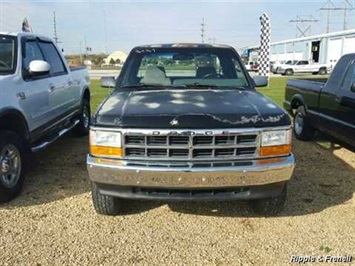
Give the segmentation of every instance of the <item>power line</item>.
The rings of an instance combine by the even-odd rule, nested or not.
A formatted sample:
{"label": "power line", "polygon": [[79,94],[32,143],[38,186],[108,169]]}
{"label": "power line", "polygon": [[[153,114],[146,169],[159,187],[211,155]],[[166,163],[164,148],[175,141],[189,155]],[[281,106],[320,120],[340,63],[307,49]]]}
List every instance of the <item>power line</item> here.
{"label": "power line", "polygon": [[[295,19],[290,20],[289,22],[294,23],[296,23],[296,27],[300,35],[295,37],[306,37],[308,32],[309,36],[311,33],[312,23],[314,23],[320,21],[318,20],[313,16],[311,15],[307,17],[297,15]],[[306,23],[306,25],[303,24]]]}

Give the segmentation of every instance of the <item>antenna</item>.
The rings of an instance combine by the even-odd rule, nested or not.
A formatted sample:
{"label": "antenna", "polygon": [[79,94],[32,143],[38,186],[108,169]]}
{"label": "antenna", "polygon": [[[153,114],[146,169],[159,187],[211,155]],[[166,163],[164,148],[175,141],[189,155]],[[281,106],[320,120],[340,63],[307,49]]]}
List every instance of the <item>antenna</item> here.
{"label": "antenna", "polygon": [[59,39],[57,35],[57,31],[56,18],[56,14],[57,13],[53,12],[53,16],[54,28],[54,36],[53,38],[56,44],[62,43],[59,41]]}
{"label": "antenna", "polygon": [[[300,35],[295,37],[306,37],[308,32],[309,36],[311,32],[312,23],[318,22],[318,21],[314,16],[310,15],[308,17],[302,16],[297,15],[295,19],[290,20],[289,22],[294,23],[296,23],[296,27]],[[305,26],[304,23],[307,23]],[[299,24],[300,23],[302,24]]]}
{"label": "antenna", "polygon": [[204,21],[204,18],[202,18],[201,29],[201,36],[200,34],[201,38],[203,44],[204,43],[205,31],[205,27],[206,25]]}

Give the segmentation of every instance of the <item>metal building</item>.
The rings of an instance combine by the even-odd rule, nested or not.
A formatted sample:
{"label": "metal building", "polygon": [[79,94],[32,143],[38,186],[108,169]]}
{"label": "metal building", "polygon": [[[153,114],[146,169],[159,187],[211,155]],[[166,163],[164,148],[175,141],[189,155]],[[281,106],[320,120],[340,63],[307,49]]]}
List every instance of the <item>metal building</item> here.
{"label": "metal building", "polygon": [[[293,39],[276,42],[271,43],[270,61],[279,62],[285,60],[311,60],[317,63],[325,63],[333,66],[342,55],[355,52],[355,29],[342,31]],[[247,47],[243,52],[243,56],[247,57],[247,61],[255,61],[257,54],[258,46]]]}

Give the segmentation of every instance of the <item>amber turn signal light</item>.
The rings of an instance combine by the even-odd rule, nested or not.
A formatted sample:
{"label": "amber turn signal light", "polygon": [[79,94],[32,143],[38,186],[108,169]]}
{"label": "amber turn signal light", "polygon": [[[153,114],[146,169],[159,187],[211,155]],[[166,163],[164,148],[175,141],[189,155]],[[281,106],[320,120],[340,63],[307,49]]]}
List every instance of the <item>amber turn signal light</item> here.
{"label": "amber turn signal light", "polygon": [[261,147],[260,150],[260,156],[271,156],[286,155],[291,153],[291,145],[280,145],[278,146],[273,146]]}
{"label": "amber turn signal light", "polygon": [[90,146],[90,153],[94,156],[106,156],[113,157],[111,156],[117,157],[121,157],[123,154],[122,148],[113,147],[97,146]]}

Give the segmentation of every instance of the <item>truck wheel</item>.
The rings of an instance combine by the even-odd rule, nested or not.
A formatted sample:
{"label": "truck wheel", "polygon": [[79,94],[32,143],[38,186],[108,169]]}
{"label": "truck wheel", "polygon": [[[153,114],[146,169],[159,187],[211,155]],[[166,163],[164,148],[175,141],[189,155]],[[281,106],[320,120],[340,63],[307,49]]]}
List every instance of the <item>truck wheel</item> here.
{"label": "truck wheel", "polygon": [[285,75],[290,76],[294,74],[294,71],[292,69],[288,69],[285,71]]}
{"label": "truck wheel", "polygon": [[91,112],[90,107],[90,103],[87,99],[83,99],[82,101],[81,108],[81,112],[78,118],[79,118],[79,122],[78,124],[74,129],[74,133],[79,136],[84,136],[88,135],[89,131],[90,123]]}
{"label": "truck wheel", "polygon": [[320,68],[318,73],[319,75],[323,75],[327,74],[327,70],[324,68]]}
{"label": "truck wheel", "polygon": [[120,205],[120,201],[122,201],[122,199],[116,198],[111,196],[103,195],[100,193],[95,183],[92,183],[92,197],[93,205],[95,210],[98,214],[107,215],[113,216],[119,214],[121,208]]}
{"label": "truck wheel", "polygon": [[285,184],[282,191],[280,195],[268,198],[252,200],[251,199],[250,203],[253,209],[257,214],[265,216],[272,216],[276,215],[282,211],[285,204],[286,199],[287,195],[287,184]]}
{"label": "truck wheel", "polygon": [[7,202],[11,200],[17,196],[21,191],[23,185],[24,179],[25,161],[26,163],[25,154],[26,154],[23,142],[18,135],[11,131],[0,131],[0,202]]}
{"label": "truck wheel", "polygon": [[305,110],[303,106],[299,106],[301,107],[298,107],[295,113],[295,115],[293,123],[293,127],[296,138],[302,140],[309,140],[313,138],[315,129],[311,126],[306,114]]}

